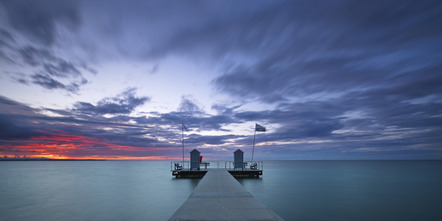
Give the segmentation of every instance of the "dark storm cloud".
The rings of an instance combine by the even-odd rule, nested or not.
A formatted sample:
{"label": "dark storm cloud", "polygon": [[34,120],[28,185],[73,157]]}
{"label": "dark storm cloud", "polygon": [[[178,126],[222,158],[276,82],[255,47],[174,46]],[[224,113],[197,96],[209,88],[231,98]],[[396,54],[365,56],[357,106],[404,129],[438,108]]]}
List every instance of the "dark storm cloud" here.
{"label": "dark storm cloud", "polygon": [[[40,114],[39,109],[31,108],[25,104],[14,101],[0,95],[0,106],[1,114],[0,112],[1,130],[1,139],[6,140],[11,140],[23,139],[20,141],[26,143],[28,139],[41,136],[49,136],[52,134],[56,134],[57,130],[59,132],[62,127],[56,126],[53,122],[63,124],[67,123],[72,124],[87,123],[84,121],[78,120],[72,117],[66,117],[69,113],[65,111],[59,111],[58,114],[63,114],[65,117],[50,117]],[[55,110],[51,110],[51,112],[56,112]]]}
{"label": "dark storm cloud", "polygon": [[34,40],[48,46],[54,43],[57,34],[56,23],[60,23],[74,30],[79,25],[80,19],[74,1],[61,1],[39,0],[2,0],[1,3],[3,9],[6,13],[8,21],[13,28],[18,31],[23,33],[26,36],[30,37],[30,40]]}
{"label": "dark storm cloud", "polygon": [[3,96],[0,96],[0,102],[1,106],[0,111],[1,114],[5,114],[16,113],[22,115],[31,115],[34,113],[34,109],[16,101],[9,99]]}
{"label": "dark storm cloud", "polygon": [[15,41],[13,37],[10,32],[4,29],[0,28],[0,61],[3,60],[7,61],[5,62],[13,63],[14,61],[10,58],[9,53],[10,55],[9,51],[12,47],[13,44],[15,44]]}
{"label": "dark storm cloud", "polygon": [[35,136],[41,136],[47,134],[39,130],[36,125],[31,122],[35,114],[35,110],[25,105],[7,98],[0,96],[0,139],[9,140],[24,139],[28,139]]}
{"label": "dark storm cloud", "polygon": [[[7,154],[37,154],[43,150],[58,152],[61,146],[71,147],[62,151],[66,156],[77,157],[94,155],[111,156],[153,156],[166,153],[171,156],[177,153],[166,150],[180,147],[181,137],[179,122],[187,120],[194,122],[186,125],[190,130],[189,135],[186,139],[187,144],[196,147],[208,144],[222,146],[225,142],[243,137],[235,135],[211,136],[204,136],[193,133],[203,124],[208,123],[204,128],[220,127],[216,125],[231,122],[227,117],[211,116],[201,113],[197,116],[192,112],[174,112],[156,117],[130,117],[128,109],[134,108],[148,100],[145,96],[140,98],[135,96],[135,89],[129,89],[116,97],[103,99],[101,104],[112,102],[112,108],[108,109],[106,105],[90,107],[86,110],[75,109],[71,110],[65,110],[42,108],[31,108],[26,105],[0,96],[0,117],[1,125],[0,150]],[[110,112],[116,116],[108,118],[100,115]],[[114,105],[120,105],[122,108],[115,108]],[[129,122],[136,120],[136,124]],[[120,110],[118,112],[109,110]]]}
{"label": "dark storm cloud", "polygon": [[71,63],[64,61],[62,61],[58,63],[54,65],[55,64],[44,64],[43,67],[46,73],[56,76],[64,76],[64,72],[65,73],[73,75],[80,75],[80,71],[73,65]]}
{"label": "dark storm cloud", "polygon": [[[42,86],[44,88],[52,90],[53,89],[61,89],[66,90],[70,92],[75,93],[79,91],[79,87],[83,84],[87,83],[87,80],[83,79],[83,81],[78,83],[75,83],[65,84],[53,78],[49,75],[45,74],[35,74],[31,76],[32,79],[32,83]],[[19,82],[27,84],[28,82],[24,79],[18,79]]]}
{"label": "dark storm cloud", "polygon": [[154,115],[148,118],[138,118],[137,122],[141,124],[147,124],[170,125],[178,125],[184,123],[190,131],[226,131],[222,127],[228,124],[238,122],[233,119],[231,115],[224,114],[216,115],[210,115],[204,112],[191,98],[187,96],[183,96],[181,102],[177,111],[173,111],[168,113],[150,113]]}
{"label": "dark storm cloud", "polygon": [[[265,8],[274,8],[275,3],[261,2],[261,4],[256,4],[252,1],[243,1],[232,4],[226,3],[227,4],[212,2],[201,2],[198,7],[186,4],[181,6],[179,11],[175,11],[174,15],[165,17],[166,22],[177,22],[174,30],[163,38],[158,39],[157,43],[147,52],[147,56],[152,57],[164,56],[171,53],[181,53],[183,54],[194,53],[199,56],[203,56],[207,54],[216,58],[220,58],[232,52],[253,52],[253,48],[260,47],[254,43],[272,36],[271,21],[266,21],[268,10]],[[249,6],[254,4],[254,8]],[[207,18],[202,20],[200,18]]]}
{"label": "dark storm cloud", "polygon": [[222,128],[224,124],[225,125],[236,122],[229,116],[216,115],[218,116],[208,115],[200,115],[202,114],[195,115],[186,113],[178,112],[172,112],[168,113],[157,114],[157,116],[151,117],[142,120],[138,118],[138,122],[143,123],[154,124],[175,125],[179,125],[182,121],[190,131],[194,131],[198,132],[205,131],[226,131]]}
{"label": "dark storm cloud", "polygon": [[[267,149],[272,147],[290,152],[309,147],[317,150],[318,154],[330,148],[334,148],[333,155],[338,156],[339,152],[352,153],[354,158],[358,153],[377,152],[382,156],[384,151],[401,151],[406,155],[413,158],[413,154],[407,153],[407,151],[414,150],[430,158],[437,157],[442,143],[442,139],[438,134],[442,134],[442,119],[440,115],[442,108],[442,102],[408,103],[404,102],[391,105],[391,100],[370,97],[370,93],[366,94],[353,94],[342,97],[312,102],[297,102],[281,104],[274,110],[262,111],[233,111],[233,118],[240,122],[258,122],[264,125],[279,125],[275,128],[268,128],[267,132],[259,135],[260,141],[273,142],[300,142],[300,144],[290,144],[286,145],[268,144]],[[236,143],[247,145],[252,142],[250,137],[244,137]],[[388,156],[394,158],[394,154]]]}
{"label": "dark storm cloud", "polygon": [[345,110],[333,104],[329,104],[325,102],[307,102],[305,103],[298,103],[287,105],[280,105],[277,110],[265,111],[253,111],[237,112],[234,114],[234,118],[240,121],[247,122],[262,122],[265,124],[277,124],[281,126],[275,131],[269,131],[269,135],[261,135],[271,137],[270,141],[284,141],[298,139],[302,138],[307,139],[312,138],[316,139],[318,138],[329,139],[335,137],[332,133],[333,131],[341,129],[344,127],[341,115],[345,113]]}
{"label": "dark storm cloud", "polygon": [[192,98],[187,96],[182,96],[182,99],[180,104],[179,109],[180,112],[197,113],[201,113],[201,111],[197,104],[196,105],[194,101],[192,101]]}
{"label": "dark storm cloud", "polygon": [[15,41],[11,34],[7,31],[3,29],[0,29],[0,40],[1,38],[2,42],[6,42],[5,41],[7,42],[10,41],[14,42]]}
{"label": "dark storm cloud", "polygon": [[[413,1],[394,1],[384,2],[360,1],[356,2],[346,1],[322,1],[318,2],[298,1],[283,1],[261,2],[257,4],[253,1],[243,1],[236,4],[207,4],[199,10],[189,10],[185,7],[173,17],[166,17],[166,19],[187,18],[189,22],[161,41],[154,51],[158,51],[158,54],[170,53],[174,51],[193,52],[197,50],[208,50],[215,54],[223,55],[234,53],[256,53],[270,55],[276,58],[282,53],[288,53],[295,56],[299,52],[304,53],[310,51],[338,49],[342,46],[353,47],[353,49],[367,49],[360,43],[369,43],[393,48],[397,45],[401,45],[417,39],[421,36],[428,37],[434,37],[440,34],[439,30],[432,28],[438,24],[440,5],[438,1],[417,2]],[[206,16],[206,20],[196,22],[190,18],[195,14],[202,17]],[[375,42],[380,40],[388,40],[381,42]],[[210,16],[204,14],[210,12]]]}
{"label": "dark storm cloud", "polygon": [[74,33],[76,29],[80,26],[80,19],[76,2],[69,1],[29,0],[25,0],[13,1],[5,0],[0,2],[1,7],[0,12],[2,17],[6,18],[5,29],[0,29],[0,59],[6,61],[6,64],[21,68],[29,66],[23,76],[10,76],[15,82],[26,84],[34,84],[50,90],[60,89],[72,93],[78,93],[81,86],[88,82],[83,75],[83,71],[92,72],[92,69],[83,62],[76,63],[69,61],[68,57],[58,55],[60,51],[56,52],[53,49],[58,37],[60,36],[59,29],[68,30]]}
{"label": "dark storm cloud", "polygon": [[205,136],[194,134],[192,134],[187,137],[186,138],[185,142],[188,144],[194,145],[198,146],[206,144],[212,145],[216,145],[223,146],[229,141],[227,140],[233,140],[244,137],[245,136],[231,135],[209,136]]}
{"label": "dark storm cloud", "polygon": [[[369,153],[389,153],[383,157],[406,152],[425,157],[441,153],[442,98],[442,40],[442,3],[438,1],[339,1],[278,1],[260,2],[252,1],[228,2],[198,1],[196,5],[180,2],[154,2],[136,1],[127,3],[102,1],[83,2],[82,6],[97,16],[89,21],[95,32],[87,33],[94,38],[86,40],[105,43],[92,45],[98,56],[100,47],[116,47],[118,52],[159,62],[164,57],[184,56],[190,60],[195,57],[216,66],[220,72],[211,82],[215,90],[229,95],[236,101],[252,101],[274,109],[262,111],[248,111],[241,109],[246,105],[235,102],[230,106],[218,104],[211,107],[219,113],[215,115],[206,114],[193,97],[184,96],[178,109],[168,113],[147,112],[147,116],[130,117],[134,110],[149,101],[150,97],[136,96],[133,89],[114,97],[103,99],[97,103],[77,102],[72,110],[47,110],[63,117],[38,116],[40,131],[30,121],[18,122],[9,115],[2,115],[2,122],[13,129],[8,136],[13,137],[31,137],[43,131],[62,131],[81,136],[91,136],[118,145],[170,147],[179,146],[181,122],[191,130],[187,142],[196,146],[208,144],[221,146],[225,143],[249,145],[253,138],[233,135],[205,136],[194,134],[203,131],[226,131],[225,126],[255,122],[268,126],[268,132],[259,134],[259,141],[274,142],[260,146],[262,153],[279,152],[281,156],[312,151],[322,154]],[[33,72],[14,78],[19,82],[39,85],[48,89],[60,89],[78,93],[84,80],[83,71],[95,72],[85,64],[75,63],[56,53],[53,47],[57,40],[58,24],[74,30],[81,22],[75,2],[23,1],[2,1],[4,14],[13,29],[0,29],[0,56],[8,62],[35,68]],[[17,32],[40,43],[27,46],[17,45]],[[97,145],[103,153],[110,147]],[[28,13],[28,6],[35,7],[35,11]],[[22,125],[28,125],[29,130],[22,129]],[[172,143],[159,140],[166,139]]]}
{"label": "dark storm cloud", "polygon": [[[270,49],[263,48],[258,61],[251,65],[240,64],[227,69],[225,74],[215,79],[214,84],[221,90],[234,96],[239,94],[260,99],[266,102],[277,102],[293,96],[304,96],[316,93],[327,93],[346,92],[355,89],[360,89],[380,84],[389,84],[397,76],[405,75],[411,70],[416,69],[424,71],[442,57],[439,49],[442,45],[439,40],[442,34],[437,27],[442,18],[440,13],[442,5],[438,2],[407,2],[400,1],[395,10],[391,10],[391,5],[385,3],[369,4],[357,2],[326,3],[322,6],[314,7],[308,3],[304,4],[292,3],[287,7],[275,9],[275,13],[267,19],[272,23],[281,24],[281,30],[275,31],[272,41],[276,42]],[[404,83],[412,82],[420,77],[417,73],[412,79],[408,78]],[[257,39],[256,46],[262,45],[262,40]],[[283,20],[278,18],[285,14],[288,18]]]}
{"label": "dark storm cloud", "polygon": [[[186,144],[196,148],[206,145],[217,146],[212,150],[204,150],[206,156],[213,154],[226,154],[219,152],[221,148],[234,149],[236,145],[245,145],[245,151],[252,142],[253,136],[247,136],[230,134],[215,136],[201,135],[195,132],[199,131],[222,130],[223,125],[234,123],[257,122],[267,125],[280,125],[276,128],[268,127],[268,132],[258,134],[257,143],[265,141],[271,143],[256,149],[258,154],[275,154],[281,152],[282,156],[297,153],[308,154],[304,157],[315,159],[331,152],[335,158],[359,157],[362,152],[366,157],[377,155],[370,153],[382,151],[384,157],[394,158],[394,154],[403,153],[405,158],[411,157],[406,150],[419,150],[419,156],[431,156],[431,152],[438,153],[438,149],[442,142],[440,135],[442,131],[437,117],[425,115],[436,112],[441,109],[429,109],[427,113],[413,116],[414,110],[408,110],[408,106],[404,105],[405,110],[394,115],[394,110],[383,110],[384,117],[373,117],[376,112],[352,115],[347,113],[348,104],[340,103],[336,100],[320,102],[290,103],[282,104],[275,110],[263,111],[237,111],[237,107],[231,108],[218,106],[218,110],[225,110],[221,115],[211,115],[201,112],[190,112],[149,113],[149,117],[142,116],[136,117],[129,116],[126,108],[116,108],[120,113],[113,111],[114,117],[108,118],[101,115],[110,111],[101,111],[97,105],[86,110],[34,109],[9,99],[1,97],[2,143],[3,151],[27,153],[22,149],[13,149],[14,145],[21,145],[33,143],[49,145],[76,145],[80,148],[71,151],[69,156],[87,156],[92,154],[109,155],[145,156],[156,152],[148,152],[148,147],[165,148],[179,148],[181,136],[180,122],[184,122],[190,132],[186,132]],[[122,101],[125,93],[127,100],[137,100],[133,88],[116,97],[103,99],[109,101]],[[281,142],[292,142],[302,140],[301,144],[277,144]],[[41,114],[48,112],[56,114],[56,116]],[[428,122],[418,122],[426,118]],[[122,103],[122,107],[131,102]],[[335,132],[343,129],[342,133]],[[59,135],[63,140],[57,139]],[[184,103],[191,102],[187,99]]]}
{"label": "dark storm cloud", "polygon": [[61,58],[57,57],[51,52],[45,49],[40,49],[30,46],[26,46],[28,47],[20,48],[19,52],[24,62],[29,65],[34,66],[41,66],[43,72],[49,75],[60,77],[77,76],[81,76],[81,73],[77,67],[73,64]]}
{"label": "dark storm cloud", "polygon": [[[324,142],[330,142],[358,146],[357,141],[367,143],[363,148],[372,146],[389,149],[396,146],[398,138],[403,148],[427,148],[440,149],[441,139],[434,135],[442,132],[441,126],[442,68],[441,64],[442,32],[440,28],[442,17],[442,4],[438,1],[417,2],[413,1],[367,2],[336,1],[316,3],[304,2],[300,3],[288,2],[251,14],[250,18],[260,16],[264,19],[248,23],[246,19],[230,22],[219,20],[216,29],[220,30],[217,34],[226,33],[218,42],[222,47],[212,49],[222,53],[240,53],[240,57],[252,55],[256,58],[253,62],[237,60],[226,67],[224,73],[212,82],[217,89],[240,99],[246,98],[263,103],[279,104],[275,111],[263,111],[235,112],[234,116],[236,120],[276,123],[281,126],[278,131],[261,135],[269,140],[278,141],[300,139],[320,139]],[[202,28],[193,33],[187,32],[190,36],[207,40]],[[247,34],[257,36],[249,39],[249,44],[234,44],[243,41]],[[234,35],[236,26],[244,27],[242,34]],[[227,45],[234,46],[232,50],[222,51]],[[377,142],[380,138],[385,142]]]}
{"label": "dark storm cloud", "polygon": [[[110,156],[145,156],[154,156],[159,155],[162,150],[149,149],[152,148],[174,148],[175,145],[160,141],[153,134],[152,128],[127,123],[132,117],[122,115],[111,118],[78,114],[77,112],[68,110],[38,109],[31,108],[24,104],[9,99],[4,97],[0,97],[0,119],[1,125],[0,146],[0,150],[5,154],[21,153],[26,154],[38,154],[42,152],[46,152],[57,154],[64,146],[70,148],[60,151],[66,156],[74,157],[95,155]],[[54,116],[46,115],[47,112],[58,115]],[[176,133],[168,131],[164,133]]]}
{"label": "dark storm cloud", "polygon": [[26,84],[31,83],[38,85],[50,90],[57,89],[61,89],[73,93],[78,93],[80,87],[88,82],[83,76],[81,70],[91,71],[91,69],[85,65],[80,65],[74,64],[60,57],[58,57],[51,51],[47,49],[39,48],[28,45],[19,49],[18,52],[23,62],[23,64],[31,66],[36,69],[34,74],[25,74],[19,77],[13,77],[18,82]]}
{"label": "dark storm cloud", "polygon": [[45,49],[40,49],[32,46],[28,46],[26,47],[20,48],[18,51],[22,58],[25,63],[32,66],[43,65],[47,64],[45,63],[48,62],[52,62],[56,63],[59,62],[63,62],[63,60],[57,59],[50,51]]}
{"label": "dark storm cloud", "polygon": [[[17,44],[13,44],[3,51],[3,60],[6,60],[8,63],[19,66],[29,66],[34,71],[29,71],[29,68],[26,72],[19,74],[14,74],[11,78],[15,81],[24,84],[34,84],[50,90],[59,89],[72,93],[78,93],[81,86],[87,83],[87,79],[83,76],[83,72],[95,73],[96,72],[85,64],[75,64],[57,56],[54,52],[48,49],[40,48],[29,45],[17,48]],[[17,61],[17,56],[20,58]]]}
{"label": "dark storm cloud", "polygon": [[6,30],[0,28],[0,52],[4,51],[1,49],[4,47],[10,47],[15,41],[11,34]]}
{"label": "dark storm cloud", "polygon": [[[200,4],[197,10],[191,10],[184,5],[182,10],[167,14],[163,20],[153,12],[152,19],[170,23],[173,28],[162,38],[155,39],[156,44],[147,49],[148,57],[162,57],[172,54],[193,55],[201,57],[208,55],[217,63],[225,66],[222,74],[213,81],[214,88],[232,96],[251,99],[269,103],[274,103],[286,101],[293,97],[317,95],[328,93],[350,93],[355,90],[364,90],[372,87],[396,85],[406,86],[420,79],[420,75],[435,75],[428,69],[435,68],[433,64],[442,59],[441,42],[442,31],[439,27],[442,19],[442,4],[438,1],[393,1],[383,2],[361,1],[322,1],[318,2],[298,1],[275,1],[259,4],[244,1],[234,4]],[[180,25],[173,26],[176,20]],[[419,90],[427,85],[414,89]],[[194,17],[207,18],[202,20]]]}
{"label": "dark storm cloud", "polygon": [[101,100],[95,105],[90,103],[82,102],[77,102],[74,106],[74,111],[93,115],[114,114],[128,114],[132,112],[135,108],[142,105],[151,99],[148,97],[136,97],[135,93],[137,89],[131,88],[125,91],[117,96],[109,98],[105,98]]}

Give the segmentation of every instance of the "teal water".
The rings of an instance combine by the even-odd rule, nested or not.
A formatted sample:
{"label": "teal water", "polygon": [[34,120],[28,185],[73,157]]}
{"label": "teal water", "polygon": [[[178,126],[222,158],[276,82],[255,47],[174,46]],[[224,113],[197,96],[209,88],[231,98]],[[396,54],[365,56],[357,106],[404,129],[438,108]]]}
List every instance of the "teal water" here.
{"label": "teal water", "polygon": [[[442,220],[442,161],[265,161],[264,166],[264,177],[257,179],[239,179],[240,183],[259,200],[287,220]],[[161,161],[49,161],[39,162],[35,161],[25,162],[0,162],[0,220],[167,220],[187,198],[199,182],[199,179],[176,179],[171,176],[169,162]]]}
{"label": "teal water", "polygon": [[272,209],[279,215],[287,220],[381,220],[442,220],[442,161],[271,161],[264,164],[264,175],[262,179],[255,180],[251,179],[245,179],[239,180],[253,196]]}
{"label": "teal water", "polygon": [[67,220],[167,220],[183,203],[198,184],[199,179],[172,179],[169,162],[161,161],[50,161],[39,162],[35,161],[27,162],[0,162],[0,220],[45,220],[50,221]]}

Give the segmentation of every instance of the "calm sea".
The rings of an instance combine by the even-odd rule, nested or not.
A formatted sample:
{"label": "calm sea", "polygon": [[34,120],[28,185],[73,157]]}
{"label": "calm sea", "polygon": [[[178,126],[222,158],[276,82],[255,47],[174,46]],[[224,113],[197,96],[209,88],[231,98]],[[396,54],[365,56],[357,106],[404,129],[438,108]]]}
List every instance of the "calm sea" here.
{"label": "calm sea", "polygon": [[[239,179],[240,183],[259,200],[287,220],[442,220],[442,161],[264,161],[264,177],[257,179]],[[19,162],[0,162],[0,220],[166,220],[182,205],[201,179],[176,179],[171,176],[169,162],[161,161],[42,161]]]}

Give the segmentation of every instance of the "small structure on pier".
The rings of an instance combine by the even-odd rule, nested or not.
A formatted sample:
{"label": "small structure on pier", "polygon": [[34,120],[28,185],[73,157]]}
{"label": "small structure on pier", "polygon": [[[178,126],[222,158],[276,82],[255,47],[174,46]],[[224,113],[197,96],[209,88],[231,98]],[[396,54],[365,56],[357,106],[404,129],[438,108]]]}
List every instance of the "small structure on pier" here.
{"label": "small structure on pier", "polygon": [[[225,170],[229,172],[232,176],[237,177],[258,177],[263,174],[263,161],[244,161],[244,152],[239,149],[234,152],[234,161],[211,161],[213,162],[205,161],[201,162],[200,153],[198,150],[195,149],[190,152],[190,161],[175,162],[171,162],[171,167],[172,175],[178,178],[202,177],[210,170]],[[202,164],[204,167],[200,168]]]}
{"label": "small structure on pier", "polygon": [[244,152],[242,150],[238,149],[235,151],[234,152],[234,169],[243,169],[244,167],[244,156],[243,158]]}
{"label": "small structure on pier", "polygon": [[200,152],[198,150],[194,149],[190,152],[190,170],[200,170]]}

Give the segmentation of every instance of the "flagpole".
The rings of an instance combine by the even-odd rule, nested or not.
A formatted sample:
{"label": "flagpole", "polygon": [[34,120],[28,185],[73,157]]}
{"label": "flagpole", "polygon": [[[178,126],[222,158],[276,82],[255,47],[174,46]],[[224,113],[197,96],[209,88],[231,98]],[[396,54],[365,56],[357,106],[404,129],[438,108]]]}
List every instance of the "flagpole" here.
{"label": "flagpole", "polygon": [[183,133],[184,129],[184,125],[182,122],[182,166],[184,169],[184,131]]}
{"label": "flagpole", "polygon": [[255,124],[254,133],[253,145],[252,154],[252,162],[254,158],[254,148],[255,144],[256,130],[256,126]]}

